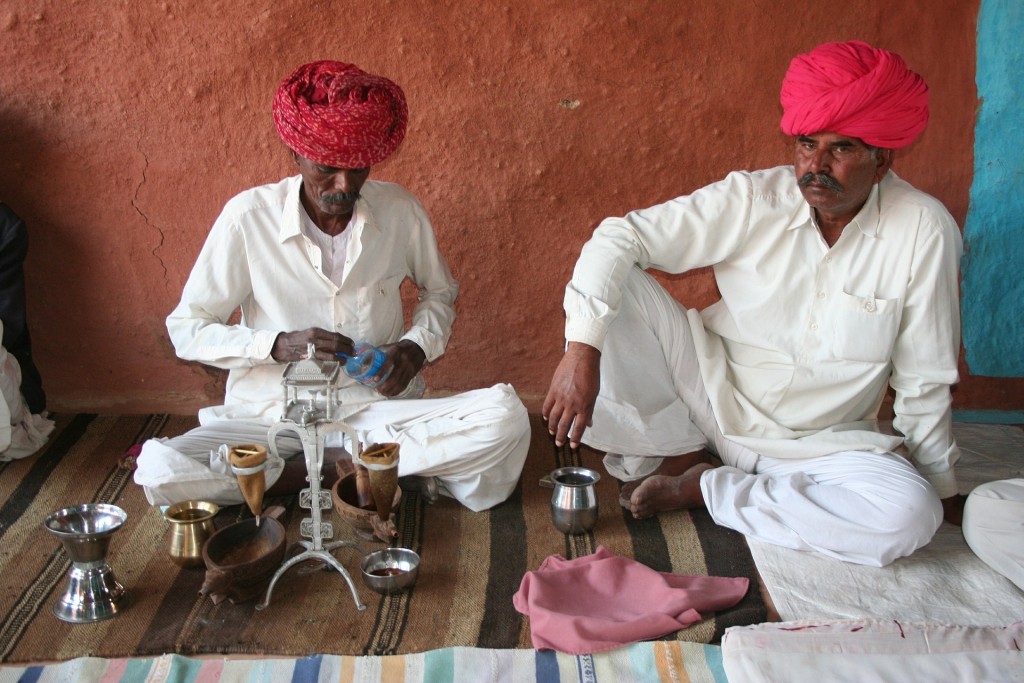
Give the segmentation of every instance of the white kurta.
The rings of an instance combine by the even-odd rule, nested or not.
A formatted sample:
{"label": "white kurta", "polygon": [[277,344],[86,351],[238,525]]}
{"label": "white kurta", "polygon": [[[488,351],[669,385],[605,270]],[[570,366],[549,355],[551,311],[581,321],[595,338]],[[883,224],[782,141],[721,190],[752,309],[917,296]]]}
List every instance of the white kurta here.
{"label": "white kurta", "polygon": [[[688,316],[700,369],[719,428],[731,440],[770,458],[808,458],[845,451],[888,452],[904,444],[910,459],[943,498],[957,493],[953,467],[960,454],[952,437],[950,386],[956,382],[959,341],[958,267],[962,246],[958,227],[940,203],[890,173],[872,191],[865,205],[831,249],[823,241],[796,183],[794,168],[787,166],[756,172],[737,172],[690,195],[602,222],[584,247],[565,295],[566,339],[602,348],[609,326],[619,312],[623,283],[634,266],[677,273],[712,265],[722,299],[705,310]],[[874,420],[888,383],[895,389],[895,426],[904,439],[876,432]]]}
{"label": "white kurta", "polygon": [[[166,321],[170,337],[180,357],[229,370],[224,405],[200,410],[200,428],[171,441],[150,440],[142,448],[135,477],[152,504],[168,504],[196,495],[226,504],[241,502],[237,484],[229,477],[219,477],[215,440],[246,437],[265,442],[267,427],[281,417],[284,394],[281,383],[284,366],[269,356],[276,335],[318,326],[376,346],[408,339],[421,346],[429,362],[441,356],[450,336],[458,287],[439,251],[430,221],[418,200],[397,184],[366,181],[351,223],[339,285],[324,272],[321,250],[302,230],[301,177],[294,177],[247,191],[230,200],[215,223],[184,288],[181,301]],[[374,391],[344,376],[339,394],[343,417],[368,441],[393,440],[402,444],[400,474],[438,476],[445,491],[473,509],[484,509],[505,500],[516,484],[530,442],[527,412],[510,385],[502,385],[441,400],[386,400]],[[400,286],[407,277],[419,288],[419,297],[406,330]],[[423,381],[417,375],[405,395],[422,395]],[[282,470],[278,464],[267,475],[272,485]],[[242,319],[236,325],[228,322],[239,307]]]}
{"label": "white kurta", "polygon": [[[44,445],[55,426],[53,421],[43,415],[31,414],[20,392],[21,371],[17,360],[0,344],[0,462],[28,457],[36,452]],[[0,320],[0,338],[3,332],[3,322]]]}
{"label": "white kurta", "polygon": [[888,453],[840,451],[811,458],[775,458],[761,455],[720,432],[701,371],[686,310],[648,274],[634,267],[623,285],[621,310],[609,328],[601,358],[601,390],[594,409],[593,427],[584,434],[585,443],[608,452],[603,460],[609,473],[622,480],[634,480],[654,472],[665,456],[690,452],[704,446],[718,454],[725,466],[706,471],[700,480],[704,503],[715,522],[762,541],[794,549],[818,552],[841,560],[880,567],[929,543],[942,520],[942,507],[932,487],[904,457]]}
{"label": "white kurta", "polygon": [[[353,233],[347,244],[346,268],[340,287],[324,274],[320,248],[302,232],[301,177],[297,176],[241,193],[229,201],[214,224],[183,291],[181,301],[166,320],[170,338],[181,358],[229,370],[224,405],[200,412],[201,422],[219,418],[245,419],[258,418],[276,419],[280,415],[282,366],[269,356],[278,333],[321,327],[376,346],[405,339],[418,343],[429,362],[441,357],[450,336],[458,287],[439,251],[430,220],[417,199],[397,184],[369,180],[364,184],[349,228]],[[345,377],[342,400],[349,404],[380,400],[378,393]],[[410,327],[405,329],[400,285],[407,277],[420,288]],[[241,322],[230,325],[229,319],[240,307]]]}

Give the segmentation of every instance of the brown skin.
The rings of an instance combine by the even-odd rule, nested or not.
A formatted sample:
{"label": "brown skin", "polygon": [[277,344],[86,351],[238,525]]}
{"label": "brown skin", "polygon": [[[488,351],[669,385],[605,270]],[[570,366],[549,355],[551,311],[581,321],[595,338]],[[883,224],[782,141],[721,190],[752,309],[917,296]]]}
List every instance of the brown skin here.
{"label": "brown skin", "polygon": [[944,520],[956,526],[962,526],[962,520],[966,496],[958,494],[941,500],[943,511]]}
{"label": "brown skin", "polygon": [[[800,183],[802,194],[813,209],[822,238],[829,247],[833,247],[845,228],[862,208],[874,185],[881,181],[891,168],[895,155],[894,150],[870,147],[859,139],[828,132],[795,137],[795,170],[798,181],[809,173],[816,174],[810,181]],[[542,407],[542,415],[557,446],[562,446],[568,438],[571,447],[577,448],[586,428],[592,424],[593,411],[600,385],[600,351],[586,344],[571,341],[555,372]],[[667,457],[653,475],[633,486],[623,487],[628,497],[620,502],[638,518],[650,516],[661,511],[699,507],[704,505],[699,486],[700,475],[712,466],[702,462],[692,465],[692,459],[685,457],[689,466],[681,474],[679,464]],[[955,496],[942,501],[945,519],[959,526],[962,517],[963,497]]]}
{"label": "brown skin", "polygon": [[[659,474],[660,470],[639,482],[628,500],[620,499],[620,504],[631,512],[636,520],[653,516],[660,512],[675,510],[696,508],[704,506],[703,494],[699,484],[702,473],[715,467],[708,463],[697,463],[679,475]],[[676,459],[667,457],[666,461]]]}
{"label": "brown skin", "polygon": [[355,193],[356,197],[370,175],[370,168],[346,169],[322,165],[292,152],[293,159],[298,167],[303,180],[301,198],[302,203],[307,213],[320,230],[329,235],[336,236],[346,229],[352,217],[355,206],[355,200],[351,198],[343,198],[338,195]]}
{"label": "brown skin", "polygon": [[600,386],[600,351],[589,345],[578,342],[569,342],[566,352],[555,371],[542,408],[542,416],[548,423],[549,433],[554,436],[556,445],[561,447],[568,436],[571,448],[577,448],[586,427],[591,426],[593,410]]}
{"label": "brown skin", "polygon": [[871,190],[890,171],[895,151],[867,146],[861,140],[828,132],[811,135],[798,136],[795,141],[795,169],[798,182],[809,173],[827,176],[833,184],[830,186],[818,180],[800,184],[801,191],[809,205],[814,208],[816,220],[823,237],[830,246],[834,245],[842,231],[862,208]]}

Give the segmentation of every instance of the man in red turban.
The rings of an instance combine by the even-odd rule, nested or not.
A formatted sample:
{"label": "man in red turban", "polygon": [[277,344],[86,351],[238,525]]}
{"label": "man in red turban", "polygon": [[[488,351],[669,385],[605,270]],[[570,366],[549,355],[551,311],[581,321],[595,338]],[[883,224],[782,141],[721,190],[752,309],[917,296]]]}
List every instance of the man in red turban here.
{"label": "man in red turban", "polygon": [[273,101],[274,120],[278,133],[287,146],[298,154],[322,165],[343,168],[363,168],[379,164],[393,153],[404,139],[408,117],[407,105],[402,89],[387,78],[367,73],[353,65],[335,61],[319,61],[300,66],[280,84]]}
{"label": "man in red turban", "polygon": [[[605,468],[624,483],[620,503],[639,518],[669,510],[705,506],[717,523],[768,543],[818,552],[849,562],[882,566],[928,543],[944,517],[958,522],[961,507],[954,467],[960,453],[952,435],[950,386],[956,382],[959,341],[958,267],[962,246],[958,226],[940,203],[897,177],[891,169],[896,151],[919,137],[928,122],[927,85],[898,55],[855,41],[826,44],[793,59],[782,86],[782,129],[794,138],[793,164],[754,172],[743,171],[669,202],[601,222],[583,249],[565,293],[567,351],[555,372],[541,410],[557,443],[585,443],[605,453]],[[703,311],[683,309],[645,270],[679,273],[711,265],[722,299]],[[875,419],[888,387],[895,391],[895,435],[879,430]]]}
{"label": "man in red turban", "polygon": [[[299,67],[281,82],[273,98],[273,122],[300,173],[279,182],[248,190],[230,200],[213,226],[176,308],[167,319],[168,332],[179,356],[229,370],[224,405],[202,409],[199,428],[168,441],[150,440],[143,445],[135,477],[153,505],[198,498],[229,505],[244,500],[227,459],[228,445],[267,444],[268,427],[282,417],[282,373],[288,363],[308,358],[335,364],[362,343],[377,347],[386,358],[376,374],[358,381],[342,373],[336,394],[344,419],[367,443],[399,443],[399,476],[429,493],[447,493],[475,511],[503,502],[516,486],[529,444],[528,413],[511,386],[500,384],[441,399],[424,399],[423,367],[443,355],[452,330],[458,287],[440,250],[429,218],[417,198],[396,183],[370,180],[371,168],[393,154],[405,136],[409,113],[402,89],[388,79],[339,61],[317,61]],[[288,430],[276,439],[282,457],[266,465],[267,495],[300,491],[307,479],[301,444]],[[420,292],[411,312],[404,310],[401,286],[408,279]],[[323,472],[328,487],[336,474],[332,463]]]}

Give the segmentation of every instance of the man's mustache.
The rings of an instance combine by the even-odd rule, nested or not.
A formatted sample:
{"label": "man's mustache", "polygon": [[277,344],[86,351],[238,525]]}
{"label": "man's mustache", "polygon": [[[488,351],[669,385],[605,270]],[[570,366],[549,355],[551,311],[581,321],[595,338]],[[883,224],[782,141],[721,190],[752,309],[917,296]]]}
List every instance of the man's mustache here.
{"label": "man's mustache", "polygon": [[813,182],[817,183],[838,194],[843,191],[842,185],[836,180],[830,176],[824,173],[818,173],[808,172],[798,180],[799,187],[803,187]]}
{"label": "man's mustache", "polygon": [[326,203],[333,204],[349,204],[354,202],[359,199],[360,195],[359,191],[347,192],[342,191],[340,192],[321,195],[321,200]]}

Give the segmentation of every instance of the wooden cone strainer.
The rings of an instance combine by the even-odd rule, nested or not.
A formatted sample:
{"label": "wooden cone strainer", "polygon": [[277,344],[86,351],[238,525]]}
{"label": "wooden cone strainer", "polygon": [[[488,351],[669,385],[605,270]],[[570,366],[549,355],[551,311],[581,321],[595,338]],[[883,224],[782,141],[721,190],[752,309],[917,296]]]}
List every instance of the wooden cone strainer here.
{"label": "wooden cone strainer", "polygon": [[229,448],[229,461],[235,475],[244,498],[257,521],[257,527],[263,510],[263,499],[266,487],[265,470],[267,458],[267,450],[265,446],[250,444],[233,446]]}
{"label": "wooden cone strainer", "polygon": [[390,518],[395,491],[398,485],[398,471],[399,447],[397,443],[371,444],[360,454],[360,458],[367,471],[371,492],[377,511],[379,519],[383,522],[387,522]]}

